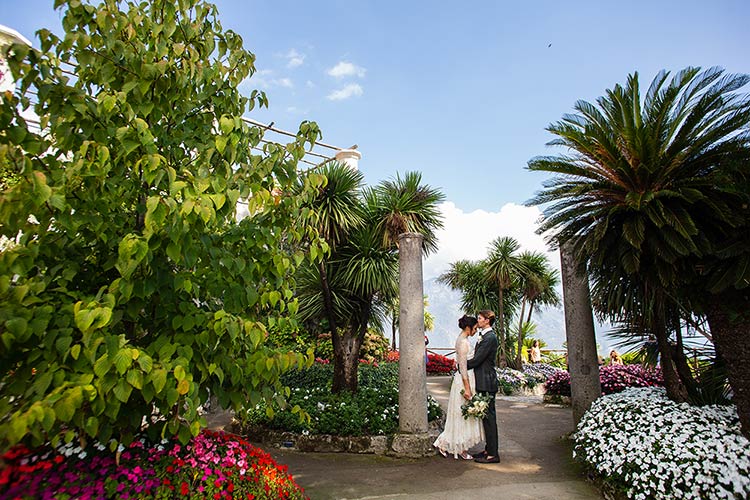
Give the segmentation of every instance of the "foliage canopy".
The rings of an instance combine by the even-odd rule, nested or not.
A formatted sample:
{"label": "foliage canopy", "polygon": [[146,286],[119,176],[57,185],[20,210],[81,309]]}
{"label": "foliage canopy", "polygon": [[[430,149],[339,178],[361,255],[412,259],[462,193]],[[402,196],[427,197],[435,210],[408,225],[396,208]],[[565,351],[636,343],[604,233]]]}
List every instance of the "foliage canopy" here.
{"label": "foliage canopy", "polygon": [[[311,362],[310,356],[271,350],[264,345],[267,329],[296,311],[293,272],[305,257],[295,244],[305,238],[318,250],[316,235],[294,221],[302,216],[301,200],[322,178],[310,174],[302,191],[293,191],[297,162],[320,134],[315,123],[303,122],[295,142],[285,145],[263,143],[263,154],[252,154],[250,149],[260,147],[263,131],[242,121],[243,113],[268,103],[263,92],[242,96],[239,85],[254,73],[254,54],[244,49],[239,35],[222,29],[215,6],[199,0],[154,0],[135,4],[107,0],[97,6],[58,0],[54,4],[65,8],[62,39],[43,29],[39,33],[41,52],[17,45],[9,53],[10,65],[20,84],[15,94],[3,94],[0,110],[0,163],[19,179],[0,193],[0,232],[18,243],[0,254],[0,434],[3,447],[26,438],[33,443],[88,435],[104,442],[129,442],[145,422],[159,421],[147,429],[151,435],[177,434],[185,442],[205,424],[197,408],[212,392],[224,408],[284,395],[279,375],[294,366]],[[35,129],[18,111],[32,105],[41,125]],[[236,222],[236,203],[245,199],[250,216]],[[61,68],[71,66],[74,77]]]}

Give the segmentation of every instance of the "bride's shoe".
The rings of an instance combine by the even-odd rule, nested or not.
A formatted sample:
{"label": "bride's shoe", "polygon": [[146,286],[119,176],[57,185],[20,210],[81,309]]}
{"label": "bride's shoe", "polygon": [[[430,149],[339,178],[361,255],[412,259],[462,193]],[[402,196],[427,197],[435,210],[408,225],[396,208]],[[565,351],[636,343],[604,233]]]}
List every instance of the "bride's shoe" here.
{"label": "bride's shoe", "polygon": [[447,452],[441,448],[437,447],[436,447],[438,452],[444,457],[447,458]]}
{"label": "bride's shoe", "polygon": [[467,460],[473,460],[473,456],[469,453],[466,450],[459,455],[462,459]]}

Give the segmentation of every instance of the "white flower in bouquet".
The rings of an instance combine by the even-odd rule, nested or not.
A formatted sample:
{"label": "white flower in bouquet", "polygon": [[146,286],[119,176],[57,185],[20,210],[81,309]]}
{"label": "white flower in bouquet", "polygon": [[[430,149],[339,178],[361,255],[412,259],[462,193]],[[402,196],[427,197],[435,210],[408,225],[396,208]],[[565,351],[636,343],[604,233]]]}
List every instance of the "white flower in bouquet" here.
{"label": "white flower in bouquet", "polygon": [[488,411],[490,402],[492,398],[488,395],[475,394],[474,396],[461,407],[462,413],[465,419],[472,418],[483,419]]}

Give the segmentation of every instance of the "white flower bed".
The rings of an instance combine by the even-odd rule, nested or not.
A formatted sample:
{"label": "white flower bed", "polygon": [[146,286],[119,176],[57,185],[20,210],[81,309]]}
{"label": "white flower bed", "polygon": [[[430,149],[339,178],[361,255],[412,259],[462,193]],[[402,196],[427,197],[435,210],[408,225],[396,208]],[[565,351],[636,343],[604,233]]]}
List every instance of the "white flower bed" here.
{"label": "white flower bed", "polygon": [[664,388],[630,388],[622,392],[599,398],[582,418],[574,435],[574,456],[584,461],[602,476],[624,486],[629,498],[642,499],[750,499],[750,443],[739,431],[739,420],[734,406],[710,406],[698,407],[675,403],[668,399]]}

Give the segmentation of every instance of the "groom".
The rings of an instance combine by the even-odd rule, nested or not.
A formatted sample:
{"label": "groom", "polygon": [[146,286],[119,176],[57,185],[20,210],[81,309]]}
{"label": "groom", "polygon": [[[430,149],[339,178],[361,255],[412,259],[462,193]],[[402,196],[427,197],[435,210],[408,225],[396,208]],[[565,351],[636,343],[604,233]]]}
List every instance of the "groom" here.
{"label": "groom", "polygon": [[479,340],[473,358],[469,359],[467,365],[468,369],[474,369],[477,392],[491,397],[488,411],[482,422],[486,441],[485,451],[475,456],[475,462],[484,463],[499,463],[498,442],[498,431],[496,419],[495,396],[498,389],[497,374],[495,370],[495,359],[499,341],[491,328],[495,321],[495,314],[489,310],[483,310],[478,312],[477,321]]}

